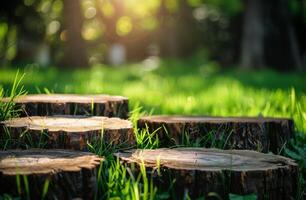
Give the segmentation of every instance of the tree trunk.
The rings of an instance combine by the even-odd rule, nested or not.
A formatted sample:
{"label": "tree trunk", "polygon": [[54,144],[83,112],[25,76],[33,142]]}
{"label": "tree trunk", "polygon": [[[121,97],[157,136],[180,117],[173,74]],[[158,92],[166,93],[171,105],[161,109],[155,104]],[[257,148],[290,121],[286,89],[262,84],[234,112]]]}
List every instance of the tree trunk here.
{"label": "tree trunk", "polygon": [[275,118],[261,118],[239,117],[201,117],[179,116],[150,116],[146,117],[143,117],[138,120],[138,127],[144,130],[147,126],[150,133],[156,131],[162,147],[169,147],[175,145],[193,146],[194,145],[206,147],[210,147],[210,146],[229,149],[247,149],[265,152],[271,151],[275,153],[279,153],[285,143],[294,136],[294,129],[293,120],[289,119]]}
{"label": "tree trunk", "polygon": [[[177,195],[174,199],[186,199],[187,195],[192,199],[196,199],[203,196],[209,199],[209,194],[216,193],[223,199],[229,199],[229,193],[242,195],[253,194],[257,195],[258,200],[268,199],[271,200],[285,200],[294,198],[297,192],[298,166],[293,160],[284,157],[245,150],[225,150],[197,148],[176,148],[172,149],[140,150],[135,150],[114,154],[129,166],[136,164],[140,165],[144,164],[148,172],[152,172],[151,174],[156,184],[159,189],[167,190],[173,184],[173,193]],[[136,167],[136,174],[138,172]]]}
{"label": "tree trunk", "polygon": [[170,12],[169,11],[166,6],[166,0],[161,0],[160,7],[158,11],[157,17],[160,25],[157,32],[158,38],[158,43],[160,51],[160,55],[163,57],[177,57],[179,54],[180,43],[178,39],[177,27],[174,22],[175,20],[175,14],[174,14]]}
{"label": "tree trunk", "polygon": [[241,64],[243,68],[247,69],[251,69],[262,68],[264,64],[264,33],[263,10],[263,4],[264,4],[263,0],[246,0],[246,5],[244,18],[243,29],[242,45],[241,52]]}
{"label": "tree trunk", "polygon": [[299,49],[296,38],[295,32],[292,24],[288,6],[288,0],[272,0],[270,1],[265,1],[266,28],[265,45],[265,56],[266,64],[280,70],[286,70],[301,69],[301,61]]}
{"label": "tree trunk", "polygon": [[65,54],[63,64],[67,67],[84,67],[88,66],[88,62],[86,52],[86,46],[83,39],[81,35],[82,30],[83,18],[81,11],[80,2],[80,0],[64,0],[64,21],[65,29],[67,32],[67,38],[65,50]]}
{"label": "tree trunk", "polygon": [[8,148],[24,148],[29,147],[70,149],[88,151],[88,143],[94,146],[103,144],[129,147],[135,144],[134,134],[132,124],[131,122],[117,118],[97,117],[69,116],[64,116],[42,117],[33,116],[33,117],[16,118],[1,122],[0,131],[0,140],[3,144],[6,140],[8,143]]}
{"label": "tree trunk", "polygon": [[265,65],[280,70],[291,70],[296,69],[301,70],[301,62],[300,53],[296,37],[295,31],[292,24],[287,0],[273,0],[269,1],[259,0],[246,0],[246,6],[244,18],[242,43],[241,54],[241,64],[243,68],[252,69],[262,68]]}
{"label": "tree trunk", "polygon": [[[34,149],[30,150],[22,150],[0,151],[0,194],[8,194],[20,196],[24,199],[43,199],[44,187],[48,183],[45,199],[74,199],[78,198],[85,199],[93,199],[96,193],[97,187],[97,170],[100,164],[103,159],[93,154],[89,153],[64,150],[53,150]],[[26,186],[29,187],[27,192]],[[19,185],[17,180],[19,179]]]}
{"label": "tree trunk", "polygon": [[[21,116],[35,116],[64,115],[91,115],[98,116],[117,117],[127,119],[129,111],[128,104],[128,100],[126,97],[105,95],[85,95],[63,94],[40,94],[36,95],[28,95],[19,97],[13,100],[16,104],[16,108],[21,110]],[[9,102],[11,98],[4,98],[0,101]]]}

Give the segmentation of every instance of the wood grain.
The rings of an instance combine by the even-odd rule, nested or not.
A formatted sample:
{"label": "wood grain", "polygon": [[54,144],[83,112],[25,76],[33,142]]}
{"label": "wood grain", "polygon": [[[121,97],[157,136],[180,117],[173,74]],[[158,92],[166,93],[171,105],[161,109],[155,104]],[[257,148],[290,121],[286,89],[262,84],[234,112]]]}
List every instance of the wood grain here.
{"label": "wood grain", "polygon": [[289,199],[296,194],[296,187],[298,175],[298,165],[292,160],[284,157],[273,155],[260,153],[248,150],[226,150],[198,148],[179,148],[169,149],[164,148],[153,150],[133,150],[114,154],[121,159],[128,167],[135,163],[139,165],[144,164],[149,174],[152,175],[156,185],[161,188],[167,188],[175,178],[174,194],[178,194],[177,198],[182,198],[187,191],[191,198],[206,196],[211,192],[215,192],[224,199],[228,199],[229,193],[240,194],[238,195],[256,194],[259,200],[268,197],[268,199]]}
{"label": "wood grain", "polygon": [[101,140],[107,144],[116,145],[129,146],[134,145],[135,142],[132,123],[129,121],[117,118],[100,117],[70,116],[49,116],[43,117],[39,116],[16,118],[1,122],[0,131],[1,132],[0,139],[4,140],[8,139],[4,137],[6,132],[10,132],[10,139],[17,142],[13,146],[13,148],[19,147],[21,148],[27,146],[33,147],[33,144],[44,144],[44,148],[60,148],[64,149],[87,150],[88,146],[87,143],[94,143]]}
{"label": "wood grain", "polygon": [[[29,150],[22,150],[0,151],[0,194],[8,193],[12,195],[20,196],[25,199],[28,195],[32,199],[42,199],[43,188],[46,182],[49,182],[48,191],[46,194],[46,199],[69,199],[78,198],[93,199],[97,189],[97,170],[104,158],[102,158],[90,153],[67,150],[55,150],[31,149]],[[27,195],[26,189],[25,178],[29,187],[29,191]],[[17,182],[19,176],[19,187]]]}

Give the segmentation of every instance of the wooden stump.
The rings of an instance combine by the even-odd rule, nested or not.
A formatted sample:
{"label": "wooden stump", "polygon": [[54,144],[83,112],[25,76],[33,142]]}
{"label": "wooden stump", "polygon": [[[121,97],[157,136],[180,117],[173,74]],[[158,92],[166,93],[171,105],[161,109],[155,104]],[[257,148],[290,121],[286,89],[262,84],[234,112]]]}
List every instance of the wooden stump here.
{"label": "wooden stump", "polygon": [[259,199],[279,200],[280,199],[290,199],[296,195],[298,172],[298,165],[293,161],[284,157],[260,153],[248,150],[227,150],[196,148],[177,148],[173,149],[139,150],[129,151],[115,154],[128,166],[135,163],[145,165],[149,174],[153,175],[155,183],[162,189],[167,190],[171,184],[171,181],[176,180],[173,193],[179,195],[175,198],[181,198],[188,193],[191,198],[195,198],[205,196],[211,192],[217,193],[224,199],[228,199],[229,193],[243,195],[252,194],[256,194]]}
{"label": "wooden stump", "polygon": [[[49,183],[46,192],[46,199],[71,199],[76,198],[93,199],[97,189],[97,169],[103,159],[91,153],[66,150],[55,150],[32,149],[28,150],[0,151],[0,194],[8,193],[15,196],[20,196],[25,199],[29,197],[32,199],[41,199],[43,194],[44,187]],[[28,191],[26,188],[28,184]]]}
{"label": "wooden stump", "polygon": [[[59,148],[66,149],[85,150],[89,149],[87,143],[94,145],[97,144],[102,145],[101,141],[107,144],[115,145],[128,146],[134,145],[135,142],[132,124],[130,121],[124,120],[118,118],[96,117],[72,116],[50,116],[48,117],[35,116],[31,117],[17,118],[1,122],[2,128],[2,132],[0,136],[1,140],[7,140],[16,142],[12,146],[12,148],[23,148],[24,146],[50,148]],[[7,132],[10,133],[10,138],[7,138]]]}
{"label": "wooden stump", "polygon": [[247,149],[265,152],[271,151],[275,153],[278,153],[285,143],[287,141],[294,136],[294,127],[293,120],[282,118],[266,118],[260,117],[256,118],[248,117],[212,117],[178,116],[149,116],[140,118],[138,122],[138,128],[146,128],[147,125],[150,132],[157,131],[162,146],[167,147],[188,142],[198,142],[203,146],[213,143],[219,143],[219,148],[236,149]]}
{"label": "wooden stump", "polygon": [[[22,96],[13,100],[16,104],[16,106],[22,110],[22,116],[38,116],[61,115],[93,115],[98,116],[117,117],[127,119],[129,110],[128,107],[128,100],[126,97],[105,95],[86,95],[64,94],[38,94],[36,95],[28,95]],[[5,98],[1,101],[7,102],[11,100],[8,98]]]}

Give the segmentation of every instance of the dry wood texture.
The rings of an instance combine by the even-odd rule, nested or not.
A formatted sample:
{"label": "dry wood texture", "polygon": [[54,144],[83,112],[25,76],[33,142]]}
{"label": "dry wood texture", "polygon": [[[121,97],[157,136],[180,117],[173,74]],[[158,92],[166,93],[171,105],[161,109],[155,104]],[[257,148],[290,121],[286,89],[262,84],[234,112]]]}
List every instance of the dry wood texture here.
{"label": "dry wood texture", "polygon": [[147,125],[150,132],[157,131],[162,146],[167,147],[184,143],[187,139],[194,142],[198,141],[202,141],[202,143],[209,142],[211,140],[224,143],[224,148],[231,149],[247,149],[265,152],[271,151],[277,154],[283,146],[285,142],[294,136],[294,127],[293,120],[282,118],[265,118],[261,117],[257,118],[245,117],[203,117],[181,116],[149,116],[140,118],[138,122],[138,128],[146,128]]}
{"label": "dry wood texture", "polygon": [[[28,150],[0,151],[0,194],[7,193],[24,197],[25,198],[29,197],[32,199],[41,199],[43,194],[43,189],[47,182],[49,184],[46,195],[46,199],[71,199],[76,198],[93,199],[97,189],[97,169],[103,159],[93,154],[85,152],[80,152],[68,150],[55,150],[32,149]],[[26,181],[28,184],[29,190],[26,189]]]}
{"label": "dry wood texture", "polygon": [[231,193],[243,195],[250,194],[256,194],[259,199],[271,199],[269,200],[289,199],[296,194],[296,188],[298,173],[298,165],[293,161],[284,157],[273,155],[260,153],[248,150],[227,150],[196,148],[177,148],[173,149],[139,150],[133,150],[115,154],[128,166],[134,163],[140,164],[144,163],[148,172],[151,172],[158,187],[165,189],[169,187],[171,181],[175,179],[174,194],[178,194],[177,198],[181,198],[188,193],[193,198],[204,196],[211,192],[215,192],[224,199],[228,199],[228,194]]}
{"label": "dry wood texture", "polygon": [[[23,116],[36,116],[59,115],[90,115],[103,116],[125,118],[125,120],[128,116],[129,109],[128,108],[128,100],[126,97],[105,95],[85,95],[63,94],[39,94],[35,95],[27,95],[19,97],[13,100],[16,104],[17,108],[20,108]],[[11,100],[8,98],[5,98],[1,101],[7,102]]]}
{"label": "dry wood texture", "polygon": [[135,145],[134,135],[131,121],[129,121],[117,118],[99,117],[71,116],[64,115],[66,116],[50,116],[44,117],[38,116],[19,118],[17,118],[1,122],[1,132],[0,139],[7,140],[7,133],[10,133],[10,141],[15,141],[15,144],[11,145],[15,148],[18,147],[22,148],[25,146],[37,147],[70,149],[81,150],[87,150],[88,146],[87,143],[96,144],[102,140],[107,144],[127,146]]}

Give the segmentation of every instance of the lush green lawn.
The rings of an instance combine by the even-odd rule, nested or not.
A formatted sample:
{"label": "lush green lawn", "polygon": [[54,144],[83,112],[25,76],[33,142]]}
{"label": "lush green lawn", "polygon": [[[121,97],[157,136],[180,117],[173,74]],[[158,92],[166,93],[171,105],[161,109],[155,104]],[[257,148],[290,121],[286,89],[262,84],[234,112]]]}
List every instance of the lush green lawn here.
{"label": "lush green lawn", "polygon": [[[39,69],[34,66],[29,66],[18,69],[26,74],[22,82],[29,93],[43,93],[47,92],[68,93],[106,93],[130,97],[131,109],[141,106],[146,113],[165,114],[207,115],[224,116],[259,116],[290,117],[294,118],[296,125],[296,131],[305,135],[289,145],[285,155],[295,158],[299,163],[304,176],[306,169],[306,143],[306,74],[290,73],[281,73],[273,71],[255,71],[221,70],[214,63],[197,60],[187,60],[183,61],[173,60],[160,62],[160,67],[153,70],[144,63],[132,64],[115,68],[104,66],[95,66],[89,69],[65,70],[53,68]],[[142,194],[142,199],[151,198],[161,198],[164,194],[150,187],[150,191],[145,191],[141,185],[149,187],[150,183],[145,174],[141,173],[139,178],[135,180],[126,177],[126,168],[115,161],[110,159],[100,172],[102,177],[98,179],[100,188],[102,188],[102,196],[107,199],[114,197],[137,199],[134,195]],[[9,91],[18,68],[0,69],[0,86]],[[303,188],[303,178],[299,182],[299,188]],[[104,155],[98,147],[94,152]],[[303,192],[299,190],[300,199],[303,199]],[[103,174],[109,174],[105,178]],[[233,199],[242,199],[238,197]]]}
{"label": "lush green lawn", "polygon": [[[302,132],[306,132],[306,74],[290,73],[280,73],[272,71],[243,71],[231,70],[221,71],[216,64],[209,62],[194,60],[179,61],[175,60],[161,61],[161,67],[151,71],[142,63],[135,64],[114,68],[103,66],[95,66],[90,69],[80,70],[63,70],[54,68],[42,69],[38,69],[33,66],[28,66],[19,71],[27,73],[22,83],[30,93],[48,92],[71,93],[106,93],[126,96],[130,98],[131,106],[131,110],[138,102],[147,112],[151,111],[155,114],[190,114],[228,116],[236,116],[240,115],[257,116],[294,117],[297,129]],[[5,88],[9,88],[18,69],[8,69],[0,69],[0,84]]]}
{"label": "lush green lawn", "polygon": [[[40,69],[34,66],[27,66],[19,69],[20,74],[25,73],[22,83],[29,93],[43,93],[47,92],[68,93],[105,93],[126,96],[130,98],[130,109],[141,106],[146,113],[165,114],[207,115],[226,116],[259,116],[290,117],[294,118],[296,125],[296,130],[304,135],[291,143],[285,155],[295,158],[299,162],[301,171],[304,177],[306,169],[306,160],[305,156],[306,148],[305,142],[306,138],[306,74],[290,73],[282,73],[271,71],[256,71],[220,70],[215,63],[196,60],[170,60],[161,62],[159,68],[152,70],[143,63],[134,64],[113,68],[106,66],[95,66],[89,69],[69,70],[64,70],[56,68]],[[166,198],[171,198],[168,192],[156,192],[155,187],[151,186],[143,171],[137,179],[131,179],[125,176],[127,172],[124,166],[111,159],[103,165],[103,169],[98,177],[99,186],[105,199],[119,197],[123,199],[129,198],[136,199],[137,195],[141,195],[143,199],[150,198],[161,199],[166,193]],[[1,68],[0,73],[0,90],[2,86],[5,91],[10,91],[18,68]],[[104,146],[101,145],[92,151],[101,155],[111,155],[105,152]],[[299,199],[303,198],[302,188],[304,187],[303,178],[299,182]],[[150,188],[150,191],[145,192],[144,187]],[[146,146],[140,142],[139,147]],[[239,196],[231,199],[242,199]],[[152,147],[156,144],[148,144]],[[105,178],[103,174],[108,174]]]}

